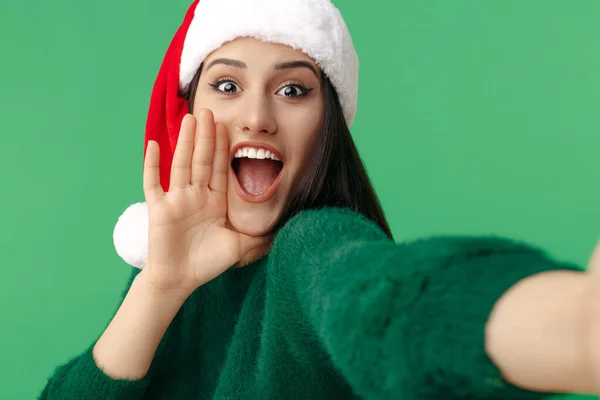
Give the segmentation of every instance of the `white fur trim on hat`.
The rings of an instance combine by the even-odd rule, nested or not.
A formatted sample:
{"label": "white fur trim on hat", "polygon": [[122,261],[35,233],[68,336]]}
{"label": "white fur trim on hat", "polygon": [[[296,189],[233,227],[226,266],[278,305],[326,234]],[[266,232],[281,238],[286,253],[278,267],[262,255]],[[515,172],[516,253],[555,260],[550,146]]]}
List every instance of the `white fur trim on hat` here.
{"label": "white fur trim on hat", "polygon": [[348,29],[338,9],[328,0],[200,0],[196,7],[192,21],[187,32],[181,56],[180,73],[180,85],[182,89],[190,83],[198,68],[208,55],[225,43],[239,37],[253,37],[266,42],[284,44],[302,51],[313,59],[330,79],[338,94],[347,124],[350,127],[355,117],[357,106],[358,78],[358,58]]}
{"label": "white fur trim on hat", "polygon": [[145,265],[148,253],[148,208],[145,202],[133,204],[127,208],[119,218],[115,226],[113,236],[114,245],[118,255],[130,265],[141,269]]}

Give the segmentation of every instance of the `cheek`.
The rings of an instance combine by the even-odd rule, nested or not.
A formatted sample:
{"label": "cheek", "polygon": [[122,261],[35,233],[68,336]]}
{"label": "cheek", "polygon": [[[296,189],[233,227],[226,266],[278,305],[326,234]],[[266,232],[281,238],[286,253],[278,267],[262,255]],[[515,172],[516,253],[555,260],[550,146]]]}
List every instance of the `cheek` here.
{"label": "cheek", "polygon": [[[209,109],[213,114],[215,122],[220,122],[226,124],[232,119],[232,112],[231,107],[226,107],[226,103],[219,99],[212,93],[208,92],[209,88],[201,91],[199,87],[194,100],[193,115],[196,117],[201,109]],[[208,84],[200,82],[199,85],[206,85]]]}
{"label": "cheek", "polygon": [[320,119],[316,121],[305,118],[296,122],[294,128],[290,127],[290,131],[289,140],[286,146],[292,149],[293,157],[298,168],[301,172],[309,164],[321,131],[322,120]]}
{"label": "cheek", "polygon": [[302,143],[300,146],[307,157],[311,153],[317,141],[318,137],[322,134],[323,114],[321,104],[320,108],[314,109],[302,118],[298,123],[299,137],[303,137]]}
{"label": "cheek", "polygon": [[203,109],[209,109],[213,113],[214,121],[217,123],[221,123],[225,125],[228,129],[227,130],[230,144],[233,139],[232,136],[231,123],[234,119],[235,115],[232,111],[231,107],[227,107],[219,101],[211,100],[209,99],[208,101],[200,102],[194,104],[194,109],[193,114],[197,117],[200,110]]}

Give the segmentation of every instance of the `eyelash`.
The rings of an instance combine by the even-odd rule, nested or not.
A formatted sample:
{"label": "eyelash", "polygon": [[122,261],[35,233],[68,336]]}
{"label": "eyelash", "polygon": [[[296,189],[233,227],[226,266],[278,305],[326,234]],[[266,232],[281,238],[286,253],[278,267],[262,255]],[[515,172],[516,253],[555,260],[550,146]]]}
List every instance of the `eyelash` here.
{"label": "eyelash", "polygon": [[[293,98],[298,98],[307,96],[314,88],[308,88],[296,81],[289,81],[284,83],[278,91],[278,92],[282,89],[289,86],[298,88],[302,94],[290,97]],[[234,79],[230,78],[221,78],[215,82],[209,84],[217,93],[222,94],[227,96],[237,94],[235,93],[231,93],[223,91],[217,88],[224,83],[232,83],[238,86],[241,86]]]}

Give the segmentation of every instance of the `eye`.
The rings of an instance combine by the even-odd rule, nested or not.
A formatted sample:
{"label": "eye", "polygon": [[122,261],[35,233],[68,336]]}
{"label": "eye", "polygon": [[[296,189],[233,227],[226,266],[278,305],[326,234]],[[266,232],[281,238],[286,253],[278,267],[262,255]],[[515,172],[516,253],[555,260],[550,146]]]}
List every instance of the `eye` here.
{"label": "eye", "polygon": [[299,84],[288,84],[276,93],[289,98],[301,97],[306,96],[312,89],[307,88]]}
{"label": "eye", "polygon": [[212,87],[217,91],[222,93],[225,94],[234,94],[240,91],[241,90],[237,84],[234,81],[230,80],[222,80],[218,81],[213,84],[208,84]]}

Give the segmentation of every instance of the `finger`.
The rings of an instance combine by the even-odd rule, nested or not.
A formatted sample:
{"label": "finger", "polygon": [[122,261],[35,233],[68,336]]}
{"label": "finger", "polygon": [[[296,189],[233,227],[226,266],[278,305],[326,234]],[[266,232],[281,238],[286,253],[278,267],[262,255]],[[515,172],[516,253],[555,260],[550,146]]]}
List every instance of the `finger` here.
{"label": "finger", "polygon": [[179,187],[179,188],[188,186],[190,183],[190,166],[192,155],[194,151],[194,145],[196,125],[196,121],[193,115],[189,114],[186,114],[182,121],[182,122],[173,159],[171,170],[170,185],[169,191],[173,188]]}
{"label": "finger", "polygon": [[213,113],[207,109],[202,109],[199,113],[197,126],[195,150],[193,155],[192,164],[192,185],[202,187],[208,186],[211,178],[214,159],[215,139],[215,127]]}
{"label": "finger", "polygon": [[595,278],[596,279],[600,279],[600,241],[596,246],[589,263],[588,265],[588,269],[587,269]]}
{"label": "finger", "polygon": [[160,157],[160,149],[158,143],[155,141],[148,141],[144,162],[143,175],[143,187],[145,198],[147,203],[152,204],[161,200],[164,195],[164,192],[160,183],[160,169],[159,165]]}
{"label": "finger", "polygon": [[226,194],[229,168],[229,153],[228,134],[225,125],[218,123],[220,124],[216,124],[215,133],[216,138],[215,151],[212,176],[209,186],[213,191]]}

